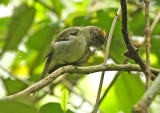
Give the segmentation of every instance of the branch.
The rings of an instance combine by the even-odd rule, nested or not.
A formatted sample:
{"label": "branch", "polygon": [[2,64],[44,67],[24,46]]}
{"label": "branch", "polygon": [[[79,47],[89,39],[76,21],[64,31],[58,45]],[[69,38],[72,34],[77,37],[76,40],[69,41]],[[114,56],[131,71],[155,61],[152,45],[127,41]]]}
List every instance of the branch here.
{"label": "branch", "polygon": [[142,4],[138,4],[137,1],[128,0],[127,3],[132,4],[130,5],[135,5],[136,7],[135,11],[131,12],[130,16],[132,17],[139,12],[142,11],[143,7],[144,8]]}
{"label": "branch", "polygon": [[[114,31],[117,21],[118,21],[121,10],[121,8],[120,6],[113,21],[110,31],[107,42],[106,49],[105,53],[104,64],[107,64],[107,61],[109,53],[110,46]],[[93,113],[97,113],[98,108],[100,100],[101,91],[103,83],[103,82],[105,71],[103,71],[101,75],[99,86],[96,100],[95,106],[93,112]]]}
{"label": "branch", "polygon": [[[155,18],[150,27],[150,36],[152,35],[152,33],[158,22],[159,22],[160,19],[160,10]],[[141,42],[141,44],[138,45],[140,49],[141,46],[145,43],[145,40],[143,42]],[[150,37],[151,38],[151,37]]]}
{"label": "branch", "polygon": [[[5,98],[1,98],[1,100],[15,99],[16,98],[26,96],[39,90],[43,88],[52,82],[57,78],[63,74],[65,73],[69,73],[71,74],[75,73],[82,74],[86,74],[102,71],[128,71],[126,72],[131,71],[141,71],[141,69],[138,65],[132,64],[119,65],[117,64],[109,64],[105,65],[99,65],[87,67],[82,67],[70,66],[72,65],[62,67],[58,69],[51,74],[49,75],[45,78],[37,82],[31,86],[23,90],[22,91],[12,95],[4,97]],[[160,73],[160,70],[151,68],[152,71],[156,73]]]}
{"label": "branch", "polygon": [[[124,41],[127,47],[127,50],[124,54],[125,56],[130,58],[132,59],[137,63],[138,63],[142,70],[145,75],[146,75],[146,66],[139,54],[138,51],[139,50],[132,45],[134,44],[132,44],[128,34],[128,30],[127,25],[128,27],[127,22],[127,9],[126,0],[121,0],[122,15],[122,32]],[[152,76],[153,77],[154,77],[153,73]]]}
{"label": "branch", "polygon": [[152,32],[155,27],[159,21],[160,19],[160,11],[159,11],[156,17],[152,23],[152,24],[150,28],[150,31],[152,35]]}
{"label": "branch", "polygon": [[136,104],[133,108],[132,113],[146,113],[148,107],[152,102],[154,99],[157,93],[158,94],[160,90],[160,86],[159,88],[160,84],[160,73],[153,83],[148,89],[145,93],[141,100],[137,103],[139,104]]}
{"label": "branch", "polygon": [[[146,88],[148,88],[150,84],[151,71],[150,70],[150,32],[151,34],[150,29],[149,25],[150,27],[149,23],[150,25],[149,14],[149,6],[150,0],[145,0],[145,33],[146,47],[146,73],[145,71],[146,77]],[[148,112],[149,113],[149,109]]]}

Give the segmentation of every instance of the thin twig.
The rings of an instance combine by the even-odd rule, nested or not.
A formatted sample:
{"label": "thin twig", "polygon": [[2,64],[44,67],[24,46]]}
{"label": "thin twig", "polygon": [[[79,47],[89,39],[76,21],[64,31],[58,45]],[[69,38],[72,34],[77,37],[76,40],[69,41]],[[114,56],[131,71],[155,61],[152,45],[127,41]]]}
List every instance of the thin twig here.
{"label": "thin twig", "polygon": [[135,11],[131,12],[130,16],[132,17],[139,12],[143,10],[144,6],[143,8],[143,5],[137,3],[137,1],[128,0],[127,3],[129,3],[136,6],[137,9]]}
{"label": "thin twig", "polygon": [[[150,39],[152,34],[152,33],[157,24],[160,20],[160,10],[157,15],[151,25],[150,30]],[[141,43],[139,46],[139,49],[145,42],[145,40],[142,42]]]}
{"label": "thin twig", "polygon": [[[100,100],[99,105],[101,104],[103,100],[106,96],[113,85],[119,76],[121,72],[122,71],[118,71],[115,75],[113,79],[105,91]],[[124,64],[128,62],[129,59],[127,57],[124,62]]]}
{"label": "thin twig", "polygon": [[160,19],[160,11],[159,11],[156,17],[152,23],[150,29],[150,34],[152,34],[152,32],[155,27],[159,21]]}
{"label": "thin twig", "polygon": [[105,71],[102,71],[99,85],[97,96],[96,101],[93,112],[91,113],[97,113],[98,108],[100,99],[101,92],[102,88],[103,82]]}
{"label": "thin twig", "polygon": [[[145,42],[146,46],[146,73],[145,71],[146,77],[146,89],[148,89],[150,85],[151,72],[150,69],[150,25],[149,12],[149,8],[150,0],[145,0],[145,36],[146,44]],[[149,106],[147,106],[146,111],[146,113],[150,113]]]}
{"label": "thin twig", "polygon": [[[118,21],[121,10],[121,8],[120,6],[113,21],[110,32],[108,38],[107,42],[105,55],[104,64],[107,64],[107,61],[109,53],[110,46],[113,34],[117,21]],[[97,113],[98,108],[100,99],[101,91],[103,83],[103,82],[105,71],[103,71],[101,75],[100,84],[99,85],[96,101],[95,106],[93,112],[93,113]]]}
{"label": "thin twig", "polygon": [[150,27],[149,23],[150,25],[149,14],[149,6],[150,0],[145,0],[145,33],[146,47],[146,73],[145,71],[146,77],[146,88],[148,88],[150,84],[150,78],[151,74],[150,69],[150,31],[149,27],[150,29],[149,25]]}

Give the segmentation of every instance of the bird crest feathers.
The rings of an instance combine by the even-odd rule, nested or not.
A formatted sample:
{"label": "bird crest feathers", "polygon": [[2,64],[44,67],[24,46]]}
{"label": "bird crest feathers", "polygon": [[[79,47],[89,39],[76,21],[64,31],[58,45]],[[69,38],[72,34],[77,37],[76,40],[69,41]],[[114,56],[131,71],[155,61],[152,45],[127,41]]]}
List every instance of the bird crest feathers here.
{"label": "bird crest feathers", "polygon": [[99,28],[103,36],[103,38],[106,38],[106,34],[105,30],[104,30],[101,28]]}

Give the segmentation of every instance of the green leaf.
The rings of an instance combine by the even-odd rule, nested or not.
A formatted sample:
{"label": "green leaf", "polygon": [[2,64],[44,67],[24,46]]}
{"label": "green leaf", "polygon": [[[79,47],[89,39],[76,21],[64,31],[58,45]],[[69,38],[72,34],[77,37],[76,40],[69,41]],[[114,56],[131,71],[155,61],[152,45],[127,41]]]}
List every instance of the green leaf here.
{"label": "green leaf", "polygon": [[[159,49],[160,39],[152,38],[151,41],[151,50],[150,50],[152,54],[156,55],[156,56],[158,60],[158,61],[154,66],[153,64],[154,68],[156,66],[158,69],[160,66],[160,59],[159,61],[160,57],[160,54]],[[151,60],[152,60],[152,59],[151,58]]]}
{"label": "green leaf", "polygon": [[[127,57],[123,56],[122,56],[124,52],[125,50],[126,52],[126,46],[123,40],[123,37],[119,36],[121,37],[113,37],[110,49],[109,53],[109,57],[113,59],[114,61],[115,62],[119,64],[124,62],[124,59]],[[119,32],[121,32],[120,29]]]}
{"label": "green leaf", "polygon": [[61,108],[63,109],[64,113],[66,113],[67,109],[68,98],[69,96],[69,91],[65,88],[62,89],[61,102]]}
{"label": "green leaf", "polygon": [[33,7],[29,7],[27,4],[23,4],[21,5],[14,10],[13,16],[12,16],[8,26],[8,31],[7,40],[4,50],[13,50],[17,49],[18,45],[21,41],[22,39],[26,34],[32,24],[35,14],[35,9]]}
{"label": "green leaf", "polygon": [[37,113],[37,111],[33,106],[32,107],[30,103],[29,105],[23,102],[13,101],[0,101],[0,113]]}
{"label": "green leaf", "polygon": [[7,90],[8,94],[10,95],[18,92],[26,88],[28,85],[21,81],[17,79],[16,79],[6,78],[8,79],[3,79],[3,81]]}
{"label": "green leaf", "polygon": [[74,3],[74,7],[76,7],[77,11],[80,12],[85,12],[86,8],[86,6],[87,8],[90,2],[90,0],[81,0],[79,1],[72,2]]}
{"label": "green leaf", "polygon": [[0,0],[0,4],[8,5],[8,4],[10,0]]}
{"label": "green leaf", "polygon": [[91,56],[88,61],[86,65],[89,66],[91,66],[101,64],[104,62],[104,58],[100,56],[96,55],[92,56]]}
{"label": "green leaf", "polygon": [[160,1],[158,0],[153,0],[154,5],[158,7],[158,9],[160,5]]}
{"label": "green leaf", "polygon": [[1,39],[0,44],[0,48],[4,48],[6,39],[5,35],[7,28],[6,27],[8,23],[9,19],[9,17],[3,17],[5,18],[0,18],[0,41]]}
{"label": "green leaf", "polygon": [[53,36],[55,36],[59,30],[59,25],[60,24],[56,23],[53,25],[49,25],[45,26],[36,32],[30,37],[29,38],[29,39],[26,45],[27,45],[28,49],[31,51],[36,52],[32,50],[36,50],[37,55],[33,58],[34,60],[33,59],[32,64],[30,68],[32,69],[31,71],[39,64],[43,61],[41,60],[44,60],[46,52],[53,39]]}
{"label": "green leaf", "polygon": [[9,18],[7,17],[3,17],[5,18],[0,18],[0,35],[1,37],[0,38],[3,37],[5,30],[6,32],[6,27],[9,20]]}
{"label": "green leaf", "polygon": [[[39,113],[64,113],[59,103],[48,103],[46,104],[40,108]],[[73,112],[69,110],[68,109],[66,113],[73,113]]]}
{"label": "green leaf", "polygon": [[46,104],[40,108],[39,113],[63,113],[63,109],[62,111],[60,104],[56,103],[48,103]]}
{"label": "green leaf", "polygon": [[108,93],[108,94],[103,101],[100,107],[104,112],[111,113],[117,113],[119,112],[130,113],[133,105],[137,103],[138,101],[142,96],[145,91],[145,86],[140,79],[139,76],[130,74],[129,76],[129,74],[125,72],[121,72],[120,76],[119,77],[114,84]]}
{"label": "green leaf", "polygon": [[52,40],[52,36],[56,33],[54,28],[51,26],[45,26],[36,32],[30,37],[29,38],[29,39],[26,45],[31,48],[33,49],[42,50],[42,48],[45,46],[43,45],[48,46],[50,45],[48,44],[50,44]]}
{"label": "green leaf", "polygon": [[160,22],[158,22],[153,30],[152,35],[160,35]]}
{"label": "green leaf", "polygon": [[133,19],[129,19],[128,26],[128,31],[132,34],[136,35],[137,36],[144,36],[145,28],[144,14],[143,11],[141,11],[137,13],[131,18]]}

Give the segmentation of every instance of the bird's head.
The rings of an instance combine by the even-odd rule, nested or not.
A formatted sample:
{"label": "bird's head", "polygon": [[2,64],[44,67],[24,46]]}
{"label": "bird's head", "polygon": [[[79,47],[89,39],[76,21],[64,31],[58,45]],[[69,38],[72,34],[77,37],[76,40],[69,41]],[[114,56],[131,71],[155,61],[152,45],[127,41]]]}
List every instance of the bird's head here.
{"label": "bird's head", "polygon": [[105,31],[101,28],[94,26],[89,26],[87,27],[86,27],[90,35],[91,41],[91,46],[95,46],[93,47],[104,49],[102,47],[105,42],[107,38],[107,35]]}

